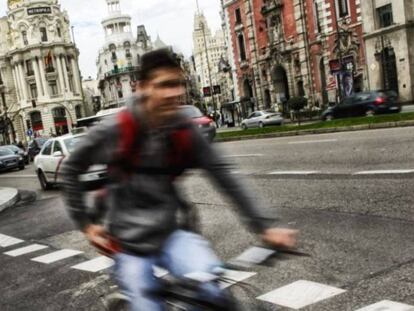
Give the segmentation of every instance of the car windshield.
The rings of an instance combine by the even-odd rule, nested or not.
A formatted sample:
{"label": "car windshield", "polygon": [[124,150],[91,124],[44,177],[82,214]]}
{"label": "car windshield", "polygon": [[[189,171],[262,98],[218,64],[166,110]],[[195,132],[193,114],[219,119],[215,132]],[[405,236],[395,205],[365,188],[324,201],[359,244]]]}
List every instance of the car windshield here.
{"label": "car windshield", "polygon": [[7,148],[4,148],[0,149],[0,156],[6,156],[15,154],[9,149]]}
{"label": "car windshield", "polygon": [[9,145],[4,147],[13,151],[20,151],[20,148],[16,147],[18,146]]}
{"label": "car windshield", "polygon": [[48,139],[46,138],[40,138],[36,139],[36,141],[38,145],[40,149]]}
{"label": "car windshield", "polygon": [[183,107],[182,110],[185,116],[191,118],[198,118],[203,116],[203,115],[199,109],[195,107],[191,106],[186,106],[188,107]]}
{"label": "car windshield", "polygon": [[72,153],[75,149],[78,144],[82,141],[85,135],[81,135],[83,136],[77,136],[68,138],[63,141],[69,153]]}

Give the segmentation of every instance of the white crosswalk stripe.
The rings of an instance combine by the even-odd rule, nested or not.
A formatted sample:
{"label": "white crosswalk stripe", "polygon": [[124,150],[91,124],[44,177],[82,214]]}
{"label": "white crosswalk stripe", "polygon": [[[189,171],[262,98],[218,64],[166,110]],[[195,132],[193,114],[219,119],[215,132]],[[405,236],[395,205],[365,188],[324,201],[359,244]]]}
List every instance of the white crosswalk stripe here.
{"label": "white crosswalk stripe", "polygon": [[71,257],[84,253],[81,251],[66,249],[58,251],[54,252],[41,256],[34,258],[30,259],[33,261],[48,264]]}
{"label": "white crosswalk stripe", "polygon": [[24,242],[23,240],[12,237],[6,235],[0,234],[0,247],[7,247],[11,246]]}
{"label": "white crosswalk stripe", "polygon": [[394,174],[407,174],[414,173],[414,170],[410,169],[400,169],[398,170],[381,170],[363,171],[353,173],[353,175],[369,175]]}
{"label": "white crosswalk stripe", "polygon": [[248,272],[233,270],[226,269],[223,276],[225,278],[226,282],[221,282],[220,287],[224,289],[229,287],[233,285],[246,280],[252,277],[258,273],[254,272]]}
{"label": "white crosswalk stripe", "polygon": [[345,290],[314,282],[304,280],[300,280],[280,288],[258,297],[258,299],[267,302],[297,310],[345,292]]}
{"label": "white crosswalk stripe", "polygon": [[114,260],[108,257],[104,256],[101,256],[88,261],[87,261],[71,267],[71,268],[84,271],[91,272],[98,272],[109,268],[114,265]]}
{"label": "white crosswalk stripe", "polygon": [[268,175],[311,175],[321,173],[318,171],[275,171],[268,173]]}
{"label": "white crosswalk stripe", "polygon": [[355,311],[414,311],[414,306],[412,306],[405,304],[400,303],[387,300],[382,301],[357,310]]}
{"label": "white crosswalk stripe", "polygon": [[44,249],[48,248],[48,246],[38,244],[35,244],[31,245],[13,250],[8,252],[6,252],[3,254],[13,257],[15,257],[27,254],[38,251]]}

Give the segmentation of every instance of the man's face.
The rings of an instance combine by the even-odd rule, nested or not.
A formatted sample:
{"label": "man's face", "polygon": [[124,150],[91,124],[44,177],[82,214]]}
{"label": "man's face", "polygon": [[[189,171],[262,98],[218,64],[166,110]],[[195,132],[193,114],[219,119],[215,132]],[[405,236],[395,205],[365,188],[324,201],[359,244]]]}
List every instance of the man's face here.
{"label": "man's face", "polygon": [[182,99],[185,94],[185,81],[183,73],[180,69],[170,68],[161,68],[153,71],[147,80],[141,83],[138,92],[142,93],[146,98],[145,102],[147,113],[149,113],[150,117],[157,120],[157,122],[163,123],[172,117],[176,114],[181,103]]}

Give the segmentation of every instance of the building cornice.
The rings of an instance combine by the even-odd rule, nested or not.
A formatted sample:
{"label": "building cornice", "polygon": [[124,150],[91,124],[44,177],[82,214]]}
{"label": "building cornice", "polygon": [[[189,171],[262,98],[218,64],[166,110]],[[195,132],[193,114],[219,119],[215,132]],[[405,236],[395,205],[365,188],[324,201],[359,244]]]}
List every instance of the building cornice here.
{"label": "building cornice", "polygon": [[364,34],[364,39],[369,39],[376,38],[376,37],[392,33],[403,29],[407,29],[414,28],[414,22],[408,22],[408,23],[396,25],[391,26],[386,28],[382,28],[367,34]]}

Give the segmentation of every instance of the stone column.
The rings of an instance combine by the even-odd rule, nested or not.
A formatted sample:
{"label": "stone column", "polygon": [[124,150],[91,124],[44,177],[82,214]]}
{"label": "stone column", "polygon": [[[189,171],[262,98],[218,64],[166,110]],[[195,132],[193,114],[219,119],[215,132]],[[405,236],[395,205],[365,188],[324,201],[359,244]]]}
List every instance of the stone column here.
{"label": "stone column", "polygon": [[64,78],[66,86],[67,92],[71,92],[70,88],[69,79],[67,68],[67,64],[66,57],[62,57],[61,64],[63,68]]}
{"label": "stone column", "polygon": [[66,91],[65,85],[63,77],[63,73],[62,66],[60,58],[60,56],[57,56],[56,59],[57,64],[57,68],[59,79],[61,92],[62,96]]}
{"label": "stone column", "polygon": [[45,67],[44,62],[44,58],[42,57],[39,61],[40,72],[41,80],[43,85],[44,95],[47,98],[51,97],[50,96],[48,88],[48,83],[46,77]]}
{"label": "stone column", "polygon": [[71,57],[72,72],[75,84],[75,89],[74,93],[82,94],[81,88],[80,73],[78,68],[77,63],[74,57],[72,59]]}
{"label": "stone column", "polygon": [[22,89],[23,95],[23,100],[26,101],[29,99],[27,85],[25,78],[25,76],[22,63],[19,63],[18,66],[18,74]]}
{"label": "stone column", "polygon": [[19,81],[16,74],[16,68],[13,64],[12,71],[13,79],[16,90],[16,93],[18,101],[22,101],[21,88],[19,84]]}
{"label": "stone column", "polygon": [[34,72],[35,74],[36,87],[37,89],[38,97],[43,97],[44,93],[43,92],[43,88],[41,80],[39,71],[37,58],[36,58],[32,60]]}

